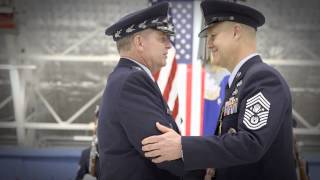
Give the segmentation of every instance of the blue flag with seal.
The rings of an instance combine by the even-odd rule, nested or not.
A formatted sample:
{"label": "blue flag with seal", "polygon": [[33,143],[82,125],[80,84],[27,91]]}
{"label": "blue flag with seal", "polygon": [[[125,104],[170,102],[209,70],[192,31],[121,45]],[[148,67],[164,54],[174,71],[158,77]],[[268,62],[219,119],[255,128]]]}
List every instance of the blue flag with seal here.
{"label": "blue flag with seal", "polygon": [[212,67],[212,65],[207,65],[206,69],[205,82],[204,96],[203,129],[203,135],[206,136],[214,135],[218,120],[218,118],[225,95],[225,88],[228,83],[229,75],[229,74],[225,69],[218,67]]}

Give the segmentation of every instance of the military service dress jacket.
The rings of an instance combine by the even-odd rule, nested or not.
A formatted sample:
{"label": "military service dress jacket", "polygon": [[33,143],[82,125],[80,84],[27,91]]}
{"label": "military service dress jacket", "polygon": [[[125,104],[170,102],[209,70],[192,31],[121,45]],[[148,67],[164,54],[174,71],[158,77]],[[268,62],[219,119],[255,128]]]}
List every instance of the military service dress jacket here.
{"label": "military service dress jacket", "polygon": [[296,180],[292,147],[292,107],[291,96],[288,85],[279,73],[274,69],[268,65],[262,62],[261,58],[257,55],[245,62],[240,68],[230,88],[227,88],[224,103],[221,112],[221,118],[216,131],[216,135],[205,137],[182,137],[182,145],[184,162],[186,170],[210,167],[216,168],[216,180],[237,180],[241,179],[248,180]]}
{"label": "military service dress jacket", "polygon": [[[85,149],[81,152],[81,154],[79,162],[79,168],[77,172],[77,174],[75,180],[83,180],[85,176],[85,175],[90,174],[90,169],[89,171],[90,165],[90,159],[91,147],[89,147]],[[100,170],[99,165],[99,158],[100,157],[96,156],[96,164],[94,165],[95,169],[96,177],[99,177]]]}
{"label": "military service dress jacket", "polygon": [[181,179],[178,177],[184,173],[182,159],[178,160],[156,164],[152,163],[150,159],[145,158],[142,149],[141,140],[149,136],[162,134],[156,128],[155,124],[158,122],[179,132],[178,128],[171,116],[167,105],[157,85],[139,65],[132,61],[124,58],[121,58],[118,64],[110,75],[103,96],[100,110],[98,126],[98,132],[101,175],[99,179],[104,180],[158,180],[172,180]]}

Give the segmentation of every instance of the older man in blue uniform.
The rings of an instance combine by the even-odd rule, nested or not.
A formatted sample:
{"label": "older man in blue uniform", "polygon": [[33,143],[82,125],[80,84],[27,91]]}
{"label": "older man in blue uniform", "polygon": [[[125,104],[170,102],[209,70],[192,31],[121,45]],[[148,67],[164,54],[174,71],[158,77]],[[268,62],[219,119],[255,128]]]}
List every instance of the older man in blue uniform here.
{"label": "older man in blue uniform", "polygon": [[160,4],[135,12],[124,17],[114,24],[107,28],[106,34],[112,36],[117,45],[120,56],[119,62],[109,77],[103,97],[99,115],[98,132],[100,160],[100,175],[99,179],[106,180],[169,180],[179,180],[184,173],[183,163],[181,159],[157,164],[152,163],[149,158],[144,157],[141,143],[142,139],[151,135],[161,134],[154,125],[158,120],[162,124],[170,128],[177,133],[179,133],[178,128],[170,113],[170,111],[156,83],[153,78],[152,73],[157,71],[166,64],[166,59],[168,50],[171,46],[169,36],[174,34],[173,25],[170,23],[168,15],[169,8],[168,3],[160,3]]}
{"label": "older man in blue uniform", "polygon": [[146,157],[154,157],[153,162],[158,163],[178,159],[182,159],[187,170],[203,168],[216,168],[209,171],[215,180],[236,180],[240,179],[251,180],[296,180],[292,147],[292,105],[289,87],[281,75],[275,69],[264,63],[256,52],[256,29],[264,24],[265,18],[262,13],[250,7],[232,2],[215,0],[217,1],[202,1],[201,6],[206,24],[205,28],[200,33],[200,37],[207,37],[207,44],[210,49],[213,63],[227,68],[231,73],[226,90],[226,95],[221,112],[216,134],[208,137],[183,137],[158,123],[156,127],[165,134],[145,138],[142,142]]}

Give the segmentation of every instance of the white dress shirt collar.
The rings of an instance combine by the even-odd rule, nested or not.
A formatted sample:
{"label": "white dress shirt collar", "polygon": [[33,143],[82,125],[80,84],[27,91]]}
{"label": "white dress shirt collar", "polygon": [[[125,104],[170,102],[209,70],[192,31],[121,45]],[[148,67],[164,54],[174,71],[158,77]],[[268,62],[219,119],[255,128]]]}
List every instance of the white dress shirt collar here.
{"label": "white dress shirt collar", "polygon": [[236,66],[233,70],[232,73],[231,73],[229,78],[228,81],[229,88],[230,88],[235,77],[239,70],[242,66],[242,65],[253,57],[258,55],[260,54],[254,53],[251,54],[241,60]]}
{"label": "white dress shirt collar", "polygon": [[150,70],[144,65],[138,62],[137,61],[127,57],[121,57],[129,60],[130,60],[137,64],[147,73],[150,78],[154,81],[153,75],[152,74]]}

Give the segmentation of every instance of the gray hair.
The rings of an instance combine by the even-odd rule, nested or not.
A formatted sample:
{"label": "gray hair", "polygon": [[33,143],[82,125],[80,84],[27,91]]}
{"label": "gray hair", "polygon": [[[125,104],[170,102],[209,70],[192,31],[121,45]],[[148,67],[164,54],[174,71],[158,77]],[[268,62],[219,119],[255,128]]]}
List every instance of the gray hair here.
{"label": "gray hair", "polygon": [[133,37],[133,33],[132,35],[129,35],[120,39],[117,41],[116,42],[117,49],[120,54],[120,51],[129,51],[131,49],[131,45]]}

